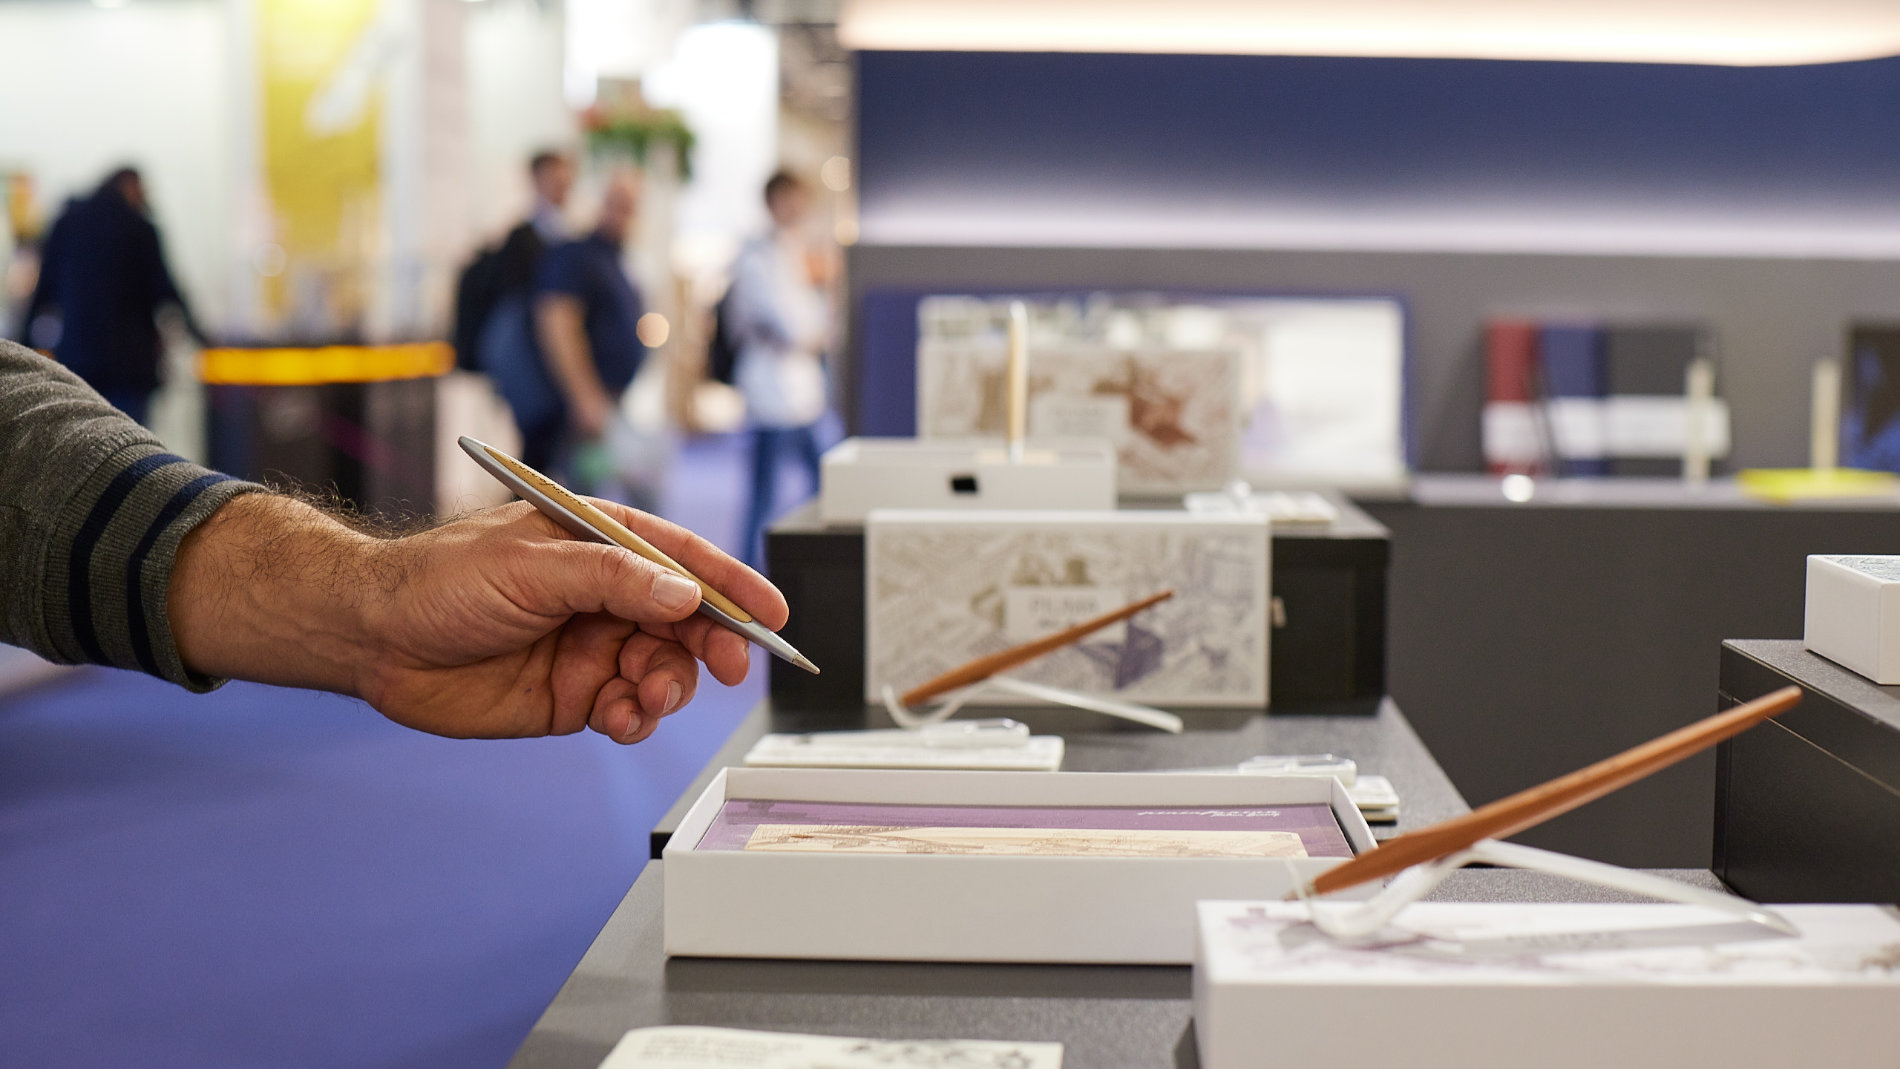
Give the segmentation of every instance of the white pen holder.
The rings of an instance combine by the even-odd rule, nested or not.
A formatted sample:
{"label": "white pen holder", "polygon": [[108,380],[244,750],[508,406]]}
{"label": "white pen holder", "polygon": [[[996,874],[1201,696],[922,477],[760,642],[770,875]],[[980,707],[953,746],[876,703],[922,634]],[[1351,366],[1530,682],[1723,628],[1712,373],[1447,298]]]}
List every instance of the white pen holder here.
{"label": "white pen holder", "polygon": [[883,703],[893,721],[901,727],[914,730],[947,720],[978,694],[987,689],[1054,704],[1091,711],[1149,726],[1169,733],[1180,734],[1184,728],[1184,722],[1179,716],[1146,706],[997,675],[951,693],[948,698],[926,712],[913,711],[900,701],[893,687],[887,684],[882,691]]}
{"label": "white pen holder", "polygon": [[833,447],[821,459],[820,515],[825,524],[862,524],[872,509],[1021,509],[1114,510],[1117,499],[1116,453],[1106,440],[1040,440],[1028,451],[1012,457],[1002,441],[850,438]]}
{"label": "white pen holder", "polygon": [[1474,862],[1546,873],[1669,902],[1692,905],[1727,914],[1759,929],[1762,936],[1796,936],[1797,929],[1772,909],[1728,893],[1698,887],[1672,879],[1529,846],[1484,839],[1463,850],[1401,871],[1381,893],[1365,902],[1320,902],[1311,897],[1306,884],[1295,881],[1296,891],[1316,929],[1343,943],[1361,943],[1381,940],[1388,926],[1406,907],[1426,897],[1454,871]]}

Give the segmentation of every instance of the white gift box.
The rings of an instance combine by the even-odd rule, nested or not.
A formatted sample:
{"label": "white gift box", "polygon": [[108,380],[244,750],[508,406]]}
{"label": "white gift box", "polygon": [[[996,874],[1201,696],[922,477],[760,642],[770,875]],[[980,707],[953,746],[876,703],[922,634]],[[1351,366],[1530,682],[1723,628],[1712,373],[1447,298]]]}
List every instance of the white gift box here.
{"label": "white gift box", "polygon": [[1001,441],[926,441],[898,438],[849,438],[826,452],[821,461],[820,513],[825,524],[860,523],[873,508],[1112,509],[1116,506],[1116,458],[1107,441],[1030,442],[1021,461],[1011,462]]}
{"label": "white gift box", "polygon": [[1412,1069],[1470,1069],[1479,1065],[1545,1069],[1680,1069],[1685,1066],[1774,1069],[1806,1065],[1883,1065],[1895,1062],[1894,1022],[1900,1019],[1900,920],[1889,906],[1780,906],[1775,909],[1801,932],[1799,938],[1749,938],[1761,932],[1714,911],[1684,905],[1425,903],[1408,906],[1377,945],[1360,949],[1335,943],[1305,923],[1300,903],[1209,901],[1199,904],[1200,928],[1193,984],[1196,1040],[1203,1069],[1329,1065],[1338,1060],[1341,1040]]}
{"label": "white gift box", "polygon": [[[976,658],[1056,632],[1167,589],[1175,595],[1129,619],[1011,670],[1011,678],[1120,700],[1174,708],[1261,707],[1269,698],[1271,536],[1266,516],[1240,513],[1204,515],[1171,510],[942,512],[880,509],[867,518],[865,550],[865,701],[878,703],[887,684],[902,692]],[[1021,705],[1021,696],[979,690],[971,705]]]}
{"label": "white gift box", "polygon": [[1163,858],[806,853],[697,849],[728,799],[880,805],[990,806],[1229,807],[1325,804],[1356,853],[1374,847],[1371,831],[1337,780],[1310,777],[1218,776],[1152,774],[756,769],[728,768],[715,777],[684,818],[664,852],[664,943],[668,955],[820,959],[1157,964],[1185,964],[1193,960],[1196,900],[1282,895],[1345,858]]}
{"label": "white gift box", "polygon": [[1806,648],[1882,685],[1900,684],[1900,556],[1814,555],[1808,556],[1804,640]]}

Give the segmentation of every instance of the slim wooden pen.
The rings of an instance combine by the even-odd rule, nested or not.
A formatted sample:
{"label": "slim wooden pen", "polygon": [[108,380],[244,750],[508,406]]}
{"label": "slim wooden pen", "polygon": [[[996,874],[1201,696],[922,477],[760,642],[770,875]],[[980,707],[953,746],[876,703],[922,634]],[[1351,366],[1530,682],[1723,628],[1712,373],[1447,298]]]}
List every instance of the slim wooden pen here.
{"label": "slim wooden pen", "polygon": [[904,693],[899,700],[906,706],[917,704],[943,693],[974,683],[1075,642],[1095,631],[1125,619],[1173,596],[1173,590],[1165,590],[1128,605],[1035,640],[967,662]]}
{"label": "slim wooden pen", "polygon": [[516,458],[465,435],[458,443],[481,467],[571,533],[586,540],[622,546],[637,555],[696,583],[703,596],[697,611],[726,628],[762,646],[777,657],[816,675],[820,670],[781,637],[752,618],[747,612],[653,545],[604,512]]}
{"label": "slim wooden pen", "polygon": [[1309,886],[1309,894],[1326,894],[1360,884],[1463,850],[1480,840],[1506,838],[1562,814],[1696,754],[1796,705],[1802,698],[1801,688],[1789,686],[1649,741],[1608,759],[1488,804],[1462,816],[1393,839],[1352,860],[1322,872]]}
{"label": "slim wooden pen", "polygon": [[1012,301],[1009,308],[1006,379],[1007,421],[1006,437],[1008,458],[1011,463],[1021,463],[1025,457],[1028,393],[1027,360],[1028,334],[1028,317],[1026,305],[1023,301]]}

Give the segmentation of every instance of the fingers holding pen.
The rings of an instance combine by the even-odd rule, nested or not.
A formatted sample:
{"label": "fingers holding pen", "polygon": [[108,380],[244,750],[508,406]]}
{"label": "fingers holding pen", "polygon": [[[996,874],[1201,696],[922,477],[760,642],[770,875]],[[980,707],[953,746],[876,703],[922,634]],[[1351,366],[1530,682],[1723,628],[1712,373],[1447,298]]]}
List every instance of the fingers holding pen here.
{"label": "fingers holding pen", "polygon": [[748,673],[752,649],[748,640],[705,617],[697,615],[676,623],[646,627],[648,631],[679,644],[693,657],[704,663],[716,681],[729,686],[734,686],[744,681]]}
{"label": "fingers holding pen", "polygon": [[605,612],[625,620],[643,624],[667,624],[688,617],[698,606],[702,592],[695,582],[619,547],[575,540],[549,542],[540,549],[557,557],[554,566],[543,570],[548,574],[563,577],[557,593],[562,608],[570,612]]}
{"label": "fingers holding pen", "polygon": [[790,616],[787,604],[781,592],[765,577],[719,549],[705,538],[683,527],[647,513],[609,501],[595,500],[594,504],[730,599],[765,626],[774,630],[782,628]]}

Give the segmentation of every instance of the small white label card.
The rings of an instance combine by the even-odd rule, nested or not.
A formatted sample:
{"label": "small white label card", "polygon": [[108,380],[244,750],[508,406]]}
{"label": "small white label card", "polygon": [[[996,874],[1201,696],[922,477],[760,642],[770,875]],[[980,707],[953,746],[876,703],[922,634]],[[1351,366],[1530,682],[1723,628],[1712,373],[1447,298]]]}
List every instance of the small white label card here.
{"label": "small white label card", "polygon": [[[1004,633],[1013,642],[1027,642],[1111,612],[1145,595],[1130,596],[1121,587],[1093,586],[1012,585],[1005,590]],[[1094,633],[1099,641],[1121,642],[1125,635],[1125,624],[1117,623]]]}
{"label": "small white label card", "polygon": [[1078,397],[1043,395],[1032,399],[1029,409],[1029,427],[1035,437],[1073,438],[1104,438],[1114,441],[1126,434],[1130,425],[1130,407],[1128,397],[1115,395]]}
{"label": "small white label card", "polygon": [[1060,1069],[1063,1049],[1061,1043],[970,1040],[884,1040],[690,1026],[658,1026],[628,1031],[599,1069],[887,1069],[894,1066],[919,1069]]}
{"label": "small white label card", "polygon": [[[1191,707],[1258,706],[1267,703],[1270,541],[1266,517],[1246,514],[1200,515],[1167,510],[971,511],[873,510],[866,526],[866,701],[877,702],[887,683],[902,692],[979,657],[1054,633],[1164,590],[1174,597],[1010,671],[1011,678],[1134,702]],[[977,704],[1021,704],[1021,697],[979,693]]]}

